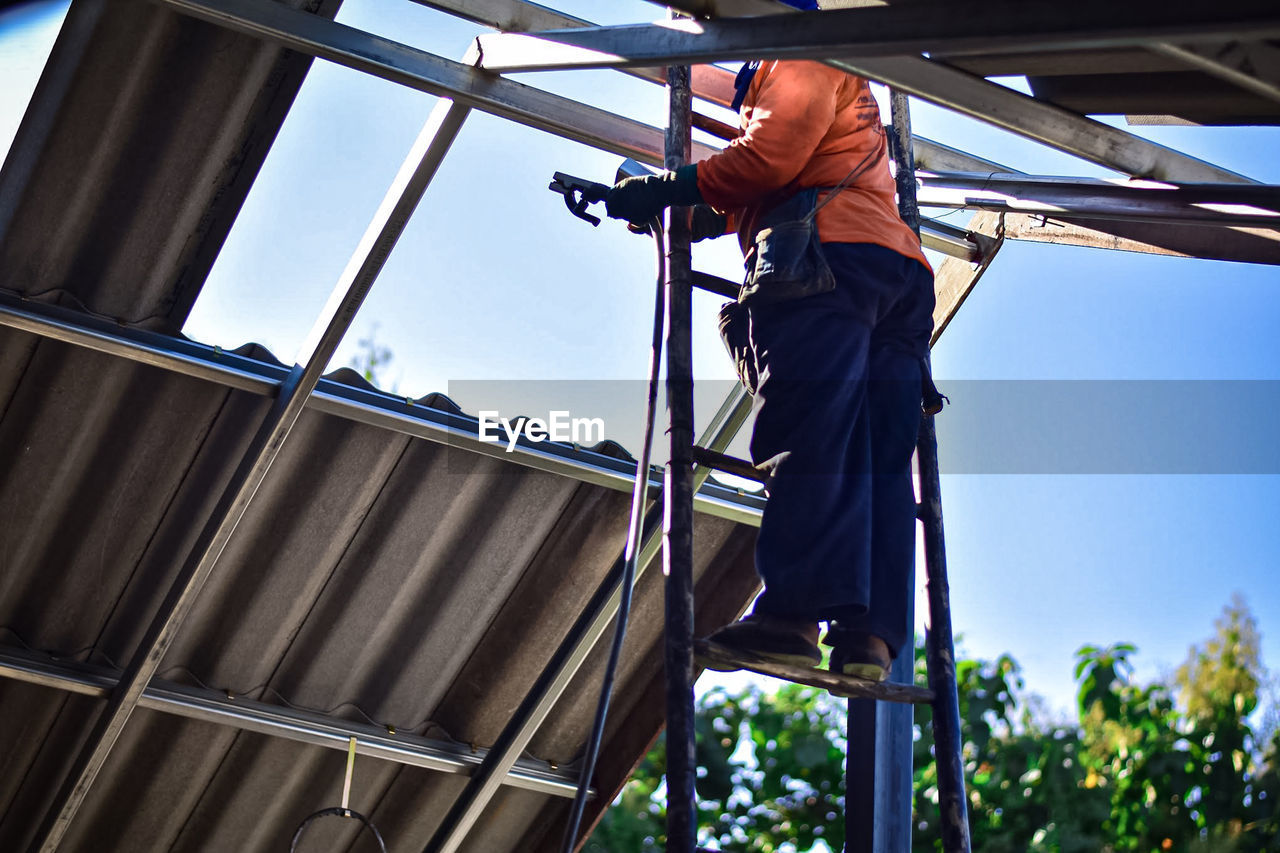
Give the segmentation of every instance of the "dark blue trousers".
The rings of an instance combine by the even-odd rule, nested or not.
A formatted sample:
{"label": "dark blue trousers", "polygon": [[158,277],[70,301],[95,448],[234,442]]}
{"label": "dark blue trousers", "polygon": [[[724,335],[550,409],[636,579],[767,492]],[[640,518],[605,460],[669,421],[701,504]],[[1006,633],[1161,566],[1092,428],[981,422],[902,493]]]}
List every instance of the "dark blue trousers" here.
{"label": "dark blue trousers", "polygon": [[756,548],[756,565],[766,587],[755,606],[755,612],[816,621],[837,620],[842,628],[881,636],[896,654],[908,638],[907,596],[914,581],[915,503],[910,464],[920,423],[923,359],[927,353],[934,304],[933,277],[922,263],[873,244],[827,243],[822,247],[838,283],[833,292],[749,309],[750,346],[758,377],[751,454],[757,464],[786,453],[772,480]]}

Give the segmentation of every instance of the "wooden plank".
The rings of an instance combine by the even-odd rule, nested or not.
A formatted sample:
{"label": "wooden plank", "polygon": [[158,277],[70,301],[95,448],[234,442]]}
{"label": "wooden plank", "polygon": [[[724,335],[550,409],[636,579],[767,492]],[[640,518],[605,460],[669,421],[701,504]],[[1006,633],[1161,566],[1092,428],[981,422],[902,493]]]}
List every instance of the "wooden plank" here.
{"label": "wooden plank", "polygon": [[1001,214],[987,211],[978,211],[971,219],[967,227],[969,231],[994,237],[995,241],[984,255],[982,262],[976,265],[958,258],[949,258],[940,266],[935,275],[935,292],[934,329],[930,342],[931,347],[936,342],[998,252],[1001,242],[998,234]]}
{"label": "wooden plank", "polygon": [[834,673],[824,670],[777,664],[758,659],[741,657],[722,645],[703,639],[696,639],[694,643],[695,654],[699,665],[719,667],[728,666],[826,690],[836,695],[904,703],[927,703],[933,701],[934,693],[929,688],[891,682],[875,682]]}
{"label": "wooden plank", "polygon": [[1006,214],[1004,236],[1010,239],[1145,253],[1276,265],[1280,263],[1280,231],[1262,228],[1159,224],[1079,219],[1068,221],[1027,214]]}

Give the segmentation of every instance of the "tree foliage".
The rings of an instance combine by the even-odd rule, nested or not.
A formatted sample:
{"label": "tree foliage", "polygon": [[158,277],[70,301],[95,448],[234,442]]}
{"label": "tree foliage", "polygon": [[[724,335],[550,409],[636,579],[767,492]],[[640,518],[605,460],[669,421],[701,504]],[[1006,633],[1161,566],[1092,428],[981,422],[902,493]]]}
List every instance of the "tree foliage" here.
{"label": "tree foliage", "polygon": [[[1077,653],[1078,706],[1073,721],[1050,721],[1025,690],[1016,660],[1006,655],[992,661],[958,660],[957,675],[973,848],[984,853],[1035,851],[1135,853],[1280,851],[1280,733],[1258,738],[1251,725],[1267,675],[1260,660],[1257,627],[1245,604],[1237,599],[1225,609],[1213,636],[1193,649],[1170,683],[1137,684],[1133,676],[1133,645],[1083,646]],[[773,693],[751,685],[736,693],[717,688],[702,697],[696,712],[701,846],[755,853],[843,849],[844,702],[814,689],[787,684]],[[627,853],[665,849],[661,739],[587,842],[587,853]],[[913,852],[940,850],[935,766],[932,760],[929,706],[917,706],[914,754]],[[917,676],[923,679],[923,649],[916,649]]]}
{"label": "tree foliage", "polygon": [[[380,343],[377,338],[378,324],[374,323],[367,335],[358,341],[358,348],[349,361],[348,366],[356,371],[368,382],[379,388],[383,386],[384,379],[383,373],[395,358],[390,348]],[[392,393],[396,393],[398,382],[393,382],[390,387]]]}

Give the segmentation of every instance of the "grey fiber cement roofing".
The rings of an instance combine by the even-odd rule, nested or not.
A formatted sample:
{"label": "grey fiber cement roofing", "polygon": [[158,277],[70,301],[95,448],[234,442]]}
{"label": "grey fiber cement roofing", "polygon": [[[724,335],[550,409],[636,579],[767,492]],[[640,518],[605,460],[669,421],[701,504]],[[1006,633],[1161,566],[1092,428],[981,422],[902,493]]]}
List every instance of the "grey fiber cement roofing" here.
{"label": "grey fiber cement roofing", "polygon": [[[142,0],[73,0],[0,176],[0,266],[5,290],[57,296],[61,304],[88,309],[136,326],[171,332],[180,330],[311,64],[311,58],[173,12]],[[333,18],[339,0],[287,0],[288,4]]]}
{"label": "grey fiber cement roofing", "polygon": [[[620,551],[627,510],[627,494],[307,409],[157,673],[165,681],[213,687],[272,704],[293,705],[484,748],[499,734]],[[130,326],[173,332],[179,329],[308,67],[309,60],[133,0],[75,0],[0,178],[0,288]],[[8,329],[0,331],[0,646],[51,652],[115,669],[126,662],[270,402],[270,398]],[[126,727],[63,844],[69,851],[282,851],[302,818],[341,799],[342,753],[140,708]],[[24,850],[104,701],[0,678],[0,851]],[[605,794],[587,808],[590,823],[662,726],[661,572],[642,577],[595,787]],[[372,817],[394,851],[420,850],[463,787],[466,778],[360,756],[350,805]],[[755,591],[751,527],[699,514],[695,536],[700,631],[732,619]],[[550,851],[557,846],[567,799],[503,786],[467,838],[464,851]],[[528,755],[564,766],[579,757],[590,725],[604,661],[598,651],[580,671],[527,748]],[[328,820],[301,849],[374,849],[350,822]]]}
{"label": "grey fiber cement roofing", "polygon": [[[484,747],[493,742],[619,553],[627,516],[627,494],[306,409],[157,673],[159,678]],[[127,660],[268,405],[269,398],[4,328],[0,333],[0,440],[0,642],[117,668]],[[145,710],[136,711],[66,838],[65,850],[281,851],[303,817],[340,799],[343,753]],[[102,701],[0,678],[0,850],[23,850]],[[662,572],[654,569],[641,578],[596,785],[607,795],[619,786],[662,725]],[[351,806],[371,816],[394,850],[420,850],[462,787],[466,778],[359,757]],[[695,539],[700,631],[733,618],[754,592],[753,527],[698,514]],[[557,842],[568,799],[504,787],[469,836],[463,850],[550,850]],[[527,754],[561,766],[578,758],[588,733],[607,646],[600,644],[529,745]],[[330,821],[320,834],[373,850],[355,836],[354,822]]]}

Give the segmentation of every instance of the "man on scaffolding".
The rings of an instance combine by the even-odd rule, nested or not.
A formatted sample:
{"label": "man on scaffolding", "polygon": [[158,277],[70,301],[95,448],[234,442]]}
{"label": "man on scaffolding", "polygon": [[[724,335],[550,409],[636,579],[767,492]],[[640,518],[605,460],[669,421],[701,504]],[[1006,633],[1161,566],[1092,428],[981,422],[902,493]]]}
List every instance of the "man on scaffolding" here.
{"label": "man on scaffolding", "polygon": [[921,418],[922,388],[933,397],[926,360],[934,303],[932,275],[918,239],[898,215],[880,111],[865,80],[813,61],[775,61],[746,64],[737,79],[741,134],[719,154],[671,173],[627,179],[613,186],[606,201],[609,216],[643,224],[670,205],[694,205],[694,240],[718,235],[734,227],[744,251],[749,272],[738,302],[723,307],[720,328],[744,382],[754,395],[755,424],[750,444],[752,461],[772,470],[754,561],[765,586],[750,614],[708,638],[739,656],[801,666],[820,665],[819,622],[826,622],[831,671],[879,681],[910,636],[906,602],[914,579],[915,511],[911,459]]}

